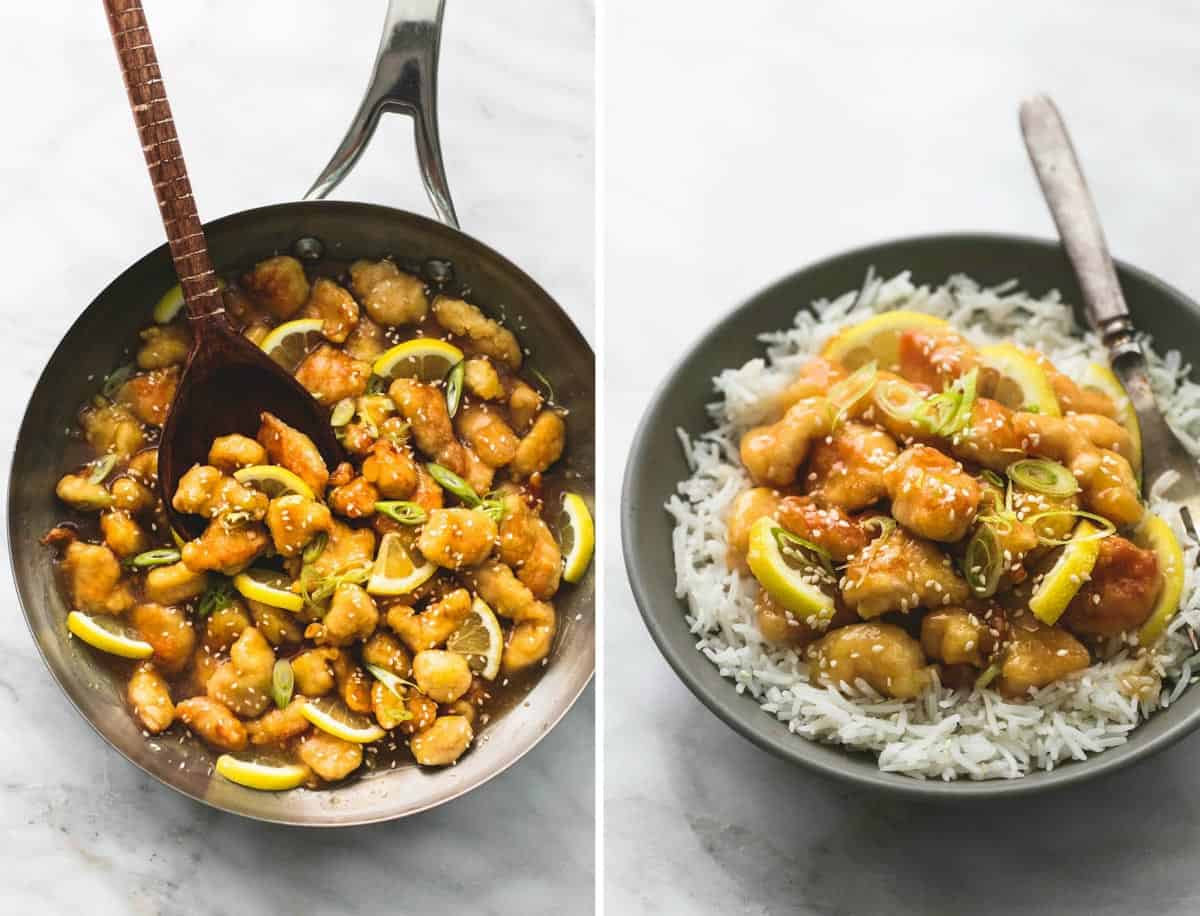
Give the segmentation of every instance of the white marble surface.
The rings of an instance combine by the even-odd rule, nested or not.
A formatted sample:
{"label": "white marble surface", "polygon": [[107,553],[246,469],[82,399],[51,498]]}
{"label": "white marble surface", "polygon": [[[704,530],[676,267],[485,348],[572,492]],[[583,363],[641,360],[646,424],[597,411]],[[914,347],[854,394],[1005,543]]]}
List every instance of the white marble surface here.
{"label": "white marble surface", "polygon": [[[68,704],[38,658],[20,615],[4,563],[5,626],[0,627],[0,913],[154,914],[471,912],[590,913],[593,888],[593,697],[590,689],[560,726],[519,765],[452,805],[402,822],[352,830],[309,832],[257,824],[204,808],[149,780],[107,747]],[[0,247],[5,252],[4,339],[0,347],[0,454],[8,458],[25,399],[61,333],[101,287],[163,238],[99,2],[6,4],[0,16],[0,78],[5,83],[5,141],[0,151]],[[463,227],[508,255],[548,287],[590,337],[593,329],[593,9],[590,0],[525,0],[501,5],[450,2],[442,50],[441,115],[448,171]],[[300,196],[325,163],[359,101],[378,41],[384,3],[276,2],[165,2],[146,3],[203,218]],[[429,212],[414,165],[408,121],[390,117],[341,195]]]}
{"label": "white marble surface", "polygon": [[[619,476],[637,419],[664,370],[720,315],[775,278],[830,253],[903,234],[968,229],[1051,235],[1054,229],[1040,200],[1016,127],[1016,103],[1031,90],[1051,91],[1067,114],[1116,253],[1197,296],[1200,268],[1192,226],[1200,200],[1200,163],[1197,159],[1195,46],[1200,39],[1200,10],[1172,2],[870,2],[759,0],[699,6],[679,0],[608,0],[606,7],[606,410],[609,519],[616,516]],[[612,913],[999,914],[1180,914],[1200,911],[1198,735],[1150,762],[1081,789],[998,807],[951,810],[861,798],[760,752],[711,715],[672,674],[643,627],[626,584],[615,524],[606,530],[606,904]]]}

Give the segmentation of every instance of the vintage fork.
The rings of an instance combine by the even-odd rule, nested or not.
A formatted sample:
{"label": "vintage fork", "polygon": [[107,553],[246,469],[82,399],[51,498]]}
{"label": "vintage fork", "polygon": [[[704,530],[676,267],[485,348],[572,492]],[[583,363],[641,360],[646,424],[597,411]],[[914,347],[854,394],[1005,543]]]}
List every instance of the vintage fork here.
{"label": "vintage fork", "polygon": [[[1181,503],[1181,522],[1192,542],[1198,541],[1195,520],[1200,519],[1200,472],[1197,463],[1168,426],[1152,392],[1147,364],[1122,292],[1094,204],[1061,115],[1049,97],[1040,95],[1021,103],[1020,120],[1026,147],[1045,197],[1078,280],[1089,321],[1108,349],[1111,367],[1124,386],[1140,425],[1143,448],[1143,488],[1149,488],[1162,474],[1174,471],[1179,477],[1171,488],[1171,499]],[[1199,648],[1195,632],[1188,629],[1194,647]]]}

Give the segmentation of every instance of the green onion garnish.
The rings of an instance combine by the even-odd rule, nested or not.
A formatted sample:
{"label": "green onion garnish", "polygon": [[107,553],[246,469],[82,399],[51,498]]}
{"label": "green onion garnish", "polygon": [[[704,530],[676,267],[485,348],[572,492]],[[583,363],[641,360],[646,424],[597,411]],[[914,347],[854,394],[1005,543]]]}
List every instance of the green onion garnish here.
{"label": "green onion garnish", "polygon": [[134,374],[135,368],[134,364],[126,364],[117,368],[104,379],[101,389],[101,394],[106,398],[112,400],[125,382]]}
{"label": "green onion garnish", "polygon": [[837,409],[834,426],[838,426],[853,410],[864,397],[870,394],[878,378],[877,365],[875,361],[870,361],[858,369],[847,378],[831,386],[828,392],[828,399]]}
{"label": "green onion garnish", "polygon": [[160,548],[139,553],[130,560],[129,564],[136,568],[149,568],[177,563],[181,558],[181,552],[174,548]]}
{"label": "green onion garnish", "polygon": [[912,418],[926,426],[930,433],[943,437],[952,437],[968,425],[975,401],[978,375],[978,369],[973,369],[958,379],[945,391],[940,394],[929,396],[916,410]]}
{"label": "green onion garnish", "polygon": [[1004,568],[1004,560],[996,532],[990,524],[979,524],[967,545],[962,561],[964,577],[972,591],[977,597],[989,597],[995,594]]}
{"label": "green onion garnish", "polygon": [[294,691],[294,673],[291,663],[286,659],[280,659],[275,662],[272,674],[272,696],[277,708],[283,709],[290,704]]}
{"label": "green onion garnish", "polygon": [[876,515],[862,521],[861,526],[867,530],[878,529],[878,538],[885,538],[889,535],[897,528],[897,524],[895,520],[889,516],[881,515]]}
{"label": "green onion garnish", "polygon": [[482,500],[469,484],[455,473],[444,467],[435,463],[428,463],[427,470],[438,484],[456,496],[468,506],[472,508],[478,507]]}
{"label": "green onion garnish", "polygon": [[535,378],[545,389],[545,402],[553,404],[555,401],[555,394],[554,389],[548,378],[540,371],[530,365],[529,371]]}
{"label": "green onion garnish", "polygon": [[115,467],[119,460],[117,454],[108,454],[98,459],[92,466],[92,469],[87,478],[88,483],[95,484],[100,484],[105,480]]}
{"label": "green onion garnish", "polygon": [[1079,541],[1097,540],[1105,538],[1116,532],[1116,526],[1109,520],[1097,514],[1077,509],[1061,509],[1041,512],[1027,518],[1024,522],[1033,528],[1041,544],[1053,546],[1063,546],[1076,539],[1072,536],[1065,539],[1058,539],[1047,537],[1037,532],[1037,523],[1045,519],[1055,517],[1073,517],[1090,521],[1095,523],[1099,526],[1099,530],[1093,534],[1080,537]]}
{"label": "green onion garnish", "polygon": [[317,560],[323,552],[328,542],[328,537],[327,533],[322,531],[317,533],[313,539],[306,545],[302,553],[302,563],[305,565],[311,564]]}
{"label": "green onion garnish", "polygon": [[341,400],[335,405],[331,413],[330,420],[330,425],[336,428],[345,426],[349,424],[353,418],[355,413],[355,403],[353,399],[348,397]]}
{"label": "green onion garnish", "polygon": [[894,419],[903,422],[911,422],[923,402],[923,398],[918,390],[902,380],[889,378],[879,382],[876,388],[876,403],[886,413]]}
{"label": "green onion garnish", "polygon": [[427,514],[424,508],[415,502],[400,500],[392,500],[388,501],[376,501],[375,510],[401,524],[413,526],[423,524],[427,518]]}
{"label": "green onion garnish", "polygon": [[197,614],[202,617],[206,617],[215,612],[224,609],[233,603],[235,593],[228,578],[223,577],[205,591],[197,607]]}
{"label": "green onion garnish", "polygon": [[808,567],[818,567],[830,576],[834,575],[834,571],[831,556],[827,550],[813,542],[798,536],[783,528],[778,526],[772,529],[772,533],[781,552],[787,557],[798,560]]}
{"label": "green onion garnish", "polygon": [[387,387],[387,379],[377,375],[373,375],[367,383],[366,393],[372,395],[383,393]]}
{"label": "green onion garnish", "polygon": [[992,663],[979,675],[974,684],[975,690],[981,690],[987,687],[1000,673],[1002,669],[1000,663]]}
{"label": "green onion garnish", "polygon": [[505,515],[505,506],[502,498],[493,496],[488,496],[482,500],[478,508],[490,517],[498,525],[502,522]]}
{"label": "green onion garnish", "polygon": [[460,405],[462,397],[465,371],[465,360],[460,360],[451,367],[446,377],[445,399],[449,416],[453,418],[456,414]]}
{"label": "green onion garnish", "polygon": [[1078,482],[1072,473],[1063,465],[1051,460],[1042,458],[1027,458],[1015,462],[1007,468],[1006,474],[1016,484],[1028,490],[1057,498],[1063,498],[1079,492],[1080,488]]}
{"label": "green onion garnish", "polygon": [[406,721],[412,718],[412,714],[404,703],[405,691],[405,686],[413,686],[388,670],[376,665],[366,664],[366,668],[387,690],[396,700],[396,704],[391,704],[384,710],[385,714],[397,721]]}
{"label": "green onion garnish", "polygon": [[993,471],[988,469],[981,470],[981,477],[991,485],[1003,491],[1006,487],[1006,482],[997,474]]}

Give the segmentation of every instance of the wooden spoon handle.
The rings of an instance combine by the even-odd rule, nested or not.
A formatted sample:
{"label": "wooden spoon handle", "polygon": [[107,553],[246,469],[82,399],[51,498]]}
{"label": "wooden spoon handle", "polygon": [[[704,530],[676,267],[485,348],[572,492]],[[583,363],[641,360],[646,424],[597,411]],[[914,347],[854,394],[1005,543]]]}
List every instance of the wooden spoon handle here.
{"label": "wooden spoon handle", "polygon": [[224,314],[224,309],[213,265],[209,256],[204,231],[197,212],[180,145],[142,5],[140,0],[103,0],[138,133],[159,206],[172,257],[180,282],[189,318],[195,321]]}

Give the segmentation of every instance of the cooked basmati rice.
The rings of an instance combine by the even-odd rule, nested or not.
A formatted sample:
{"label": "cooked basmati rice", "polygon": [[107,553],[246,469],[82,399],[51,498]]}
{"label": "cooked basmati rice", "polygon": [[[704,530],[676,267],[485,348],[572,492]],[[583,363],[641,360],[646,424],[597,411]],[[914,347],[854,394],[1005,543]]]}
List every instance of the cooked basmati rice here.
{"label": "cooked basmati rice", "polygon": [[[922,778],[1013,778],[1069,760],[1080,760],[1122,743],[1142,719],[1178,700],[1189,684],[1199,659],[1187,629],[1200,626],[1200,586],[1195,568],[1197,546],[1187,540],[1169,491],[1175,481],[1164,475],[1149,487],[1150,508],[1171,524],[1185,549],[1186,579],[1180,611],[1148,658],[1136,659],[1127,646],[1107,660],[1034,692],[1022,702],[1009,701],[992,689],[950,689],[935,681],[923,696],[908,701],[883,698],[860,679],[840,690],[812,683],[800,652],[763,641],[755,621],[756,581],[726,564],[726,517],[733,499],[750,484],[738,457],[738,442],[743,431],[763,420],[771,402],[831,334],[876,312],[902,308],[941,316],[979,343],[1009,341],[1040,350],[1061,370],[1076,377],[1089,361],[1106,362],[1106,351],[1094,334],[1082,331],[1056,292],[1037,299],[1022,292],[1015,281],[985,289],[966,276],[954,276],[941,287],[914,286],[907,272],[885,281],[869,273],[863,288],[798,311],[792,328],[763,335],[767,355],[721,373],[713,380],[720,400],[708,406],[715,428],[696,436],[678,431],[692,473],[665,505],[676,522],[673,534],[677,595],[688,602],[687,620],[701,650],[734,685],[801,737],[877,753],[879,769]],[[1154,386],[1170,425],[1194,456],[1200,453],[1200,390],[1178,352],[1157,353],[1145,342]],[[1130,699],[1119,687],[1122,676],[1157,675],[1159,690],[1145,700]]]}

